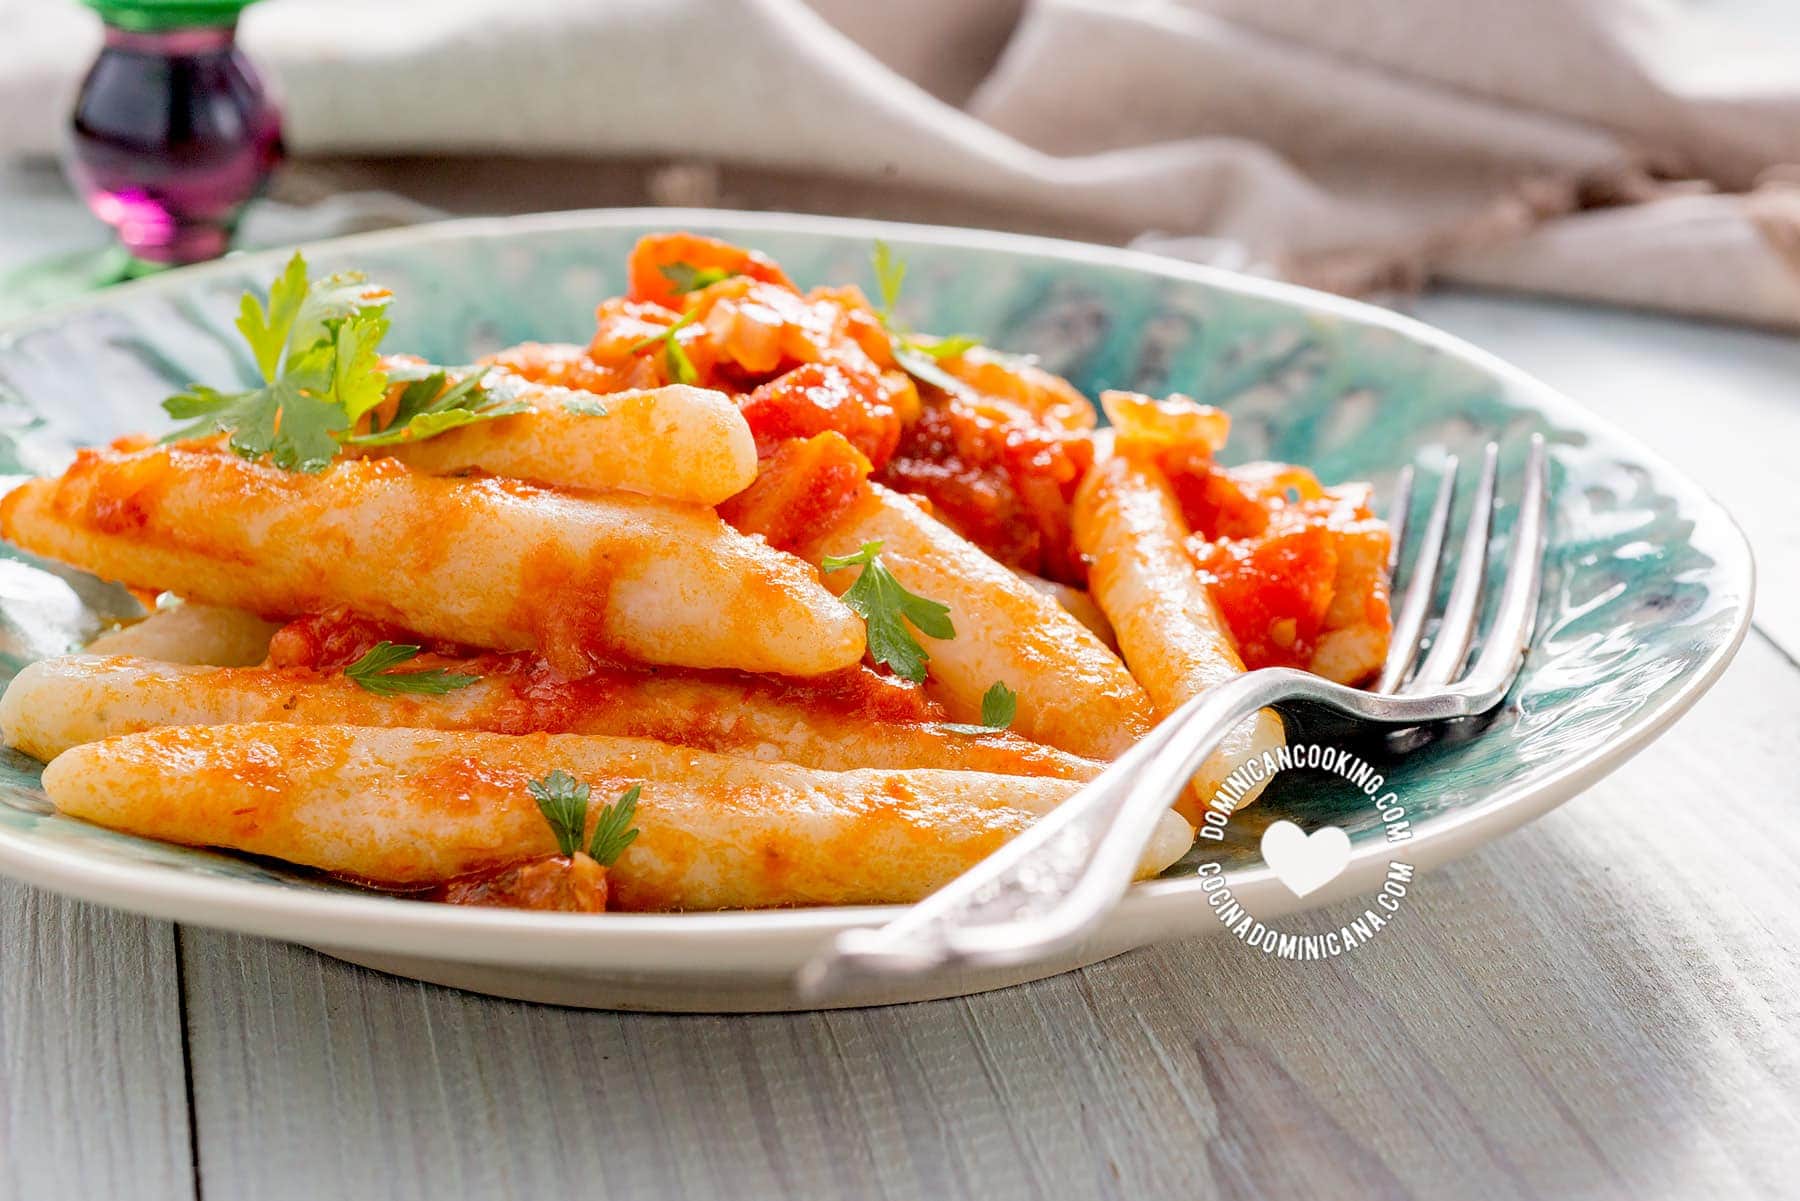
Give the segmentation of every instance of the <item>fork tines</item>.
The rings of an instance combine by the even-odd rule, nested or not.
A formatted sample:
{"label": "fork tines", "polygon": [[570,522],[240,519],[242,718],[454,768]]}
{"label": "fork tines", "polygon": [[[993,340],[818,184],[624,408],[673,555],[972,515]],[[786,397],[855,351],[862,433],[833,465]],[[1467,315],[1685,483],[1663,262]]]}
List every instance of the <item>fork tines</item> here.
{"label": "fork tines", "polygon": [[[1456,455],[1447,456],[1431,509],[1416,537],[1417,551],[1408,557],[1402,546],[1415,538],[1411,516],[1415,471],[1407,466],[1398,479],[1389,518],[1394,537],[1390,563],[1398,590],[1401,570],[1410,558],[1410,569],[1396,614],[1389,651],[1376,692],[1406,696],[1442,689],[1457,682],[1488,688],[1509,684],[1530,637],[1539,594],[1547,493],[1547,454],[1543,436],[1534,434],[1530,440],[1502,583],[1481,653],[1470,671],[1463,670],[1481,623],[1490,564],[1497,552],[1490,548],[1498,477],[1499,445],[1490,441],[1484,449],[1478,481],[1466,508],[1450,589],[1428,641],[1424,637],[1450,556],[1448,545],[1460,464]],[[1426,647],[1423,663],[1418,662],[1422,642]]]}

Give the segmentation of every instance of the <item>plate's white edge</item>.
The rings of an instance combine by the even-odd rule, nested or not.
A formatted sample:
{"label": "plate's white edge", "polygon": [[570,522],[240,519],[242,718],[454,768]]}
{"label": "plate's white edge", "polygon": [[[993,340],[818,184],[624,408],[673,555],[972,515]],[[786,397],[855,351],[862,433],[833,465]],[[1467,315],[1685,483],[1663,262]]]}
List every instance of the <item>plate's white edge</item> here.
{"label": "plate's white edge", "polygon": [[[1731,634],[1673,696],[1646,714],[1630,736],[1604,746],[1598,755],[1419,826],[1406,844],[1371,843],[1353,854],[1349,868],[1330,886],[1296,905],[1265,868],[1230,875],[1233,892],[1267,916],[1332,903],[1370,887],[1395,857],[1430,869],[1539,816],[1608,774],[1670,726],[1721,676],[1749,631],[1755,572],[1749,542],[1726,510],[1661,455],[1505,360],[1415,319],[1347,298],[1135,251],[1017,234],[859,219],[723,210],[636,208],[594,210],[439,222],[306,244],[302,250],[336,253],[461,236],[646,224],[729,225],[797,233],[822,232],[992,249],[1137,270],[1282,302],[1393,331],[1482,367],[1564,422],[1621,445],[1700,502],[1692,540],[1717,563],[1722,584],[1736,584]],[[206,877],[160,866],[106,863],[0,828],[0,868],[17,879],[82,899],[167,919],[286,939],[392,951],[401,939],[408,953],[523,965],[601,968],[617,957],[626,968],[691,966],[702,941],[709,969],[797,962],[834,932],[884,921],[897,907],[852,907],[723,913],[566,915],[455,908]],[[66,314],[146,293],[184,289],[204,275],[231,273],[292,254],[292,247],[247,253],[118,286],[96,297],[78,298],[0,328],[0,338],[56,323]],[[1194,878],[1141,883],[1122,903],[1113,921],[1161,927],[1155,937],[1203,929],[1203,894]]]}

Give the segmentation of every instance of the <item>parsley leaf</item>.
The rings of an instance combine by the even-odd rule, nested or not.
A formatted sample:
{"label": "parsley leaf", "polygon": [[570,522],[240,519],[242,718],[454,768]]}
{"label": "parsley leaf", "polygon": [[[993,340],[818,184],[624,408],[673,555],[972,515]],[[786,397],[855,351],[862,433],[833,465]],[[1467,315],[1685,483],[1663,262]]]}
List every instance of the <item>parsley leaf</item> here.
{"label": "parsley leaf", "polygon": [[698,268],[684,260],[660,265],[657,269],[670,283],[677,293],[685,294],[700,290],[729,278],[735,273],[719,268]]}
{"label": "parsley leaf", "polygon": [[564,401],[562,407],[568,412],[579,415],[604,417],[609,415],[609,411],[603,401],[595,396],[576,396]]}
{"label": "parsley leaf", "polygon": [[164,410],[177,419],[193,416],[200,419],[165,436],[164,442],[202,437],[220,430],[230,431],[229,446],[236,453],[251,460],[268,455],[284,470],[313,473],[323,470],[337,453],[335,434],[350,425],[341,407],[316,395],[308,386],[316,377],[283,376],[263,387],[242,393],[224,393],[198,385],[164,400]]}
{"label": "parsley leaf", "polygon": [[971,335],[951,335],[939,338],[933,338],[921,335],[910,335],[906,340],[907,349],[915,350],[934,359],[941,359],[959,356],[983,344]]}
{"label": "parsley leaf", "polygon": [[676,336],[679,331],[698,319],[699,309],[688,312],[660,333],[644,339],[628,348],[628,353],[636,355],[661,345],[663,349],[666,372],[673,381],[680,384],[694,384],[698,378],[698,373]]}
{"label": "parsley leaf", "polygon": [[892,354],[897,365],[917,380],[954,395],[964,395],[967,390],[963,383],[940,368],[928,354],[919,351],[903,338],[896,336],[892,344]]}
{"label": "parsley leaf", "polygon": [[671,377],[677,384],[692,385],[697,381],[698,374],[691,361],[677,341],[671,338],[667,342],[665,352],[665,362]]}
{"label": "parsley leaf", "polygon": [[[348,271],[330,275],[308,287],[300,303],[288,335],[288,356],[325,341],[333,328],[339,323],[363,314],[383,315],[391,295],[385,288],[371,284],[363,271]],[[305,263],[301,258],[301,272],[304,279]]]}
{"label": "parsley leaf", "polygon": [[[527,789],[550,826],[561,855],[572,856],[581,850],[592,788],[562,769],[556,769],[541,779],[528,782]],[[637,838],[639,831],[631,825],[642,786],[634,783],[615,803],[601,807],[586,853],[603,867],[611,867],[627,847]]]}
{"label": "parsley leaf", "polygon": [[[344,272],[310,283],[303,257],[296,253],[270,288],[266,303],[246,293],[235,324],[251,349],[264,382],[260,388],[229,394],[199,384],[164,401],[164,408],[174,419],[191,421],[165,438],[165,442],[228,431],[231,450],[250,459],[268,457],[279,468],[313,473],[326,469],[342,445],[381,446],[422,439],[468,424],[529,411],[533,407],[515,393],[486,385],[486,369],[464,370],[453,384],[444,368],[396,367],[391,373],[382,369],[379,351],[390,325],[386,312],[389,294],[358,272]],[[394,381],[404,384],[393,416],[360,434],[350,433],[366,415],[380,410]]]}
{"label": "parsley leaf", "polygon": [[1017,694],[1002,681],[997,681],[984,693],[982,708],[982,724],[988,728],[1003,729],[1008,728],[1016,716]]}
{"label": "parsley leaf", "polygon": [[330,331],[332,346],[332,375],[331,394],[342,407],[351,426],[365,413],[379,405],[386,398],[388,379],[379,366],[379,347],[389,328],[389,322],[384,313],[374,313],[366,318],[354,317],[335,322]]}
{"label": "parsley leaf", "polygon": [[306,264],[297,251],[271,287],[266,308],[248,291],[241,298],[237,327],[251,348],[264,382],[273,382],[292,329],[308,290]]}
{"label": "parsley leaf", "polygon": [[611,867],[623,852],[638,836],[639,830],[631,825],[641,791],[641,784],[633,784],[612,804],[601,808],[588,849],[588,855],[604,867]]}
{"label": "parsley leaf", "polygon": [[489,388],[483,382],[488,370],[484,367],[466,371],[455,383],[446,388],[447,373],[443,368],[407,369],[408,379],[397,369],[393,377],[406,380],[393,415],[385,424],[371,428],[368,432],[343,438],[346,444],[379,446],[419,440],[465,425],[530,411],[533,405],[501,388]]}
{"label": "parsley leaf", "polygon": [[978,735],[993,733],[1008,728],[1016,716],[1017,694],[1002,681],[997,681],[982,695],[981,724],[946,723],[942,728],[959,733]]}
{"label": "parsley leaf", "polygon": [[479,676],[453,673],[441,668],[409,672],[391,672],[387,669],[415,658],[423,650],[420,646],[394,643],[383,640],[345,669],[345,675],[366,691],[380,695],[393,695],[411,693],[439,695],[478,683]]}
{"label": "parsley leaf", "polygon": [[893,255],[889,246],[881,238],[873,241],[871,260],[882,302],[880,312],[884,323],[892,326],[897,323],[894,312],[906,273],[906,263]]}
{"label": "parsley leaf", "polygon": [[941,338],[932,338],[911,333],[898,319],[895,310],[906,273],[905,262],[895,257],[884,241],[875,239],[871,259],[882,303],[876,315],[892,338],[892,353],[897,365],[918,380],[950,393],[959,394],[964,391],[963,383],[939,368],[934,360],[959,355],[983,344],[971,335],[953,335]]}
{"label": "parsley leaf", "polygon": [[168,414],[178,420],[204,416],[231,405],[236,400],[234,396],[203,385],[191,385],[188,391],[171,396],[162,403]]}
{"label": "parsley leaf", "polygon": [[580,850],[585,831],[588,803],[591,791],[590,786],[561,769],[555,769],[542,779],[529,781],[527,789],[550,826],[562,856],[572,856]]}
{"label": "parsley leaf", "polygon": [[875,662],[889,666],[897,675],[916,683],[925,680],[928,655],[907,624],[934,639],[952,639],[955,634],[947,605],[909,592],[890,572],[880,558],[881,540],[864,543],[855,554],[823,557],[821,567],[827,573],[854,566],[862,568],[859,578],[840,598],[865,620],[869,652]]}
{"label": "parsley leaf", "polygon": [[388,379],[379,367],[378,348],[389,327],[386,311],[389,294],[356,272],[341,273],[309,284],[304,258],[297,252],[272,284],[265,304],[249,293],[241,300],[237,325],[255,360],[264,385],[244,392],[228,393],[198,385],[165,400],[163,408],[173,417],[192,421],[165,438],[166,442],[228,431],[230,449],[247,458],[270,457],[278,468],[312,473],[323,470],[337,454],[338,436],[384,398]]}

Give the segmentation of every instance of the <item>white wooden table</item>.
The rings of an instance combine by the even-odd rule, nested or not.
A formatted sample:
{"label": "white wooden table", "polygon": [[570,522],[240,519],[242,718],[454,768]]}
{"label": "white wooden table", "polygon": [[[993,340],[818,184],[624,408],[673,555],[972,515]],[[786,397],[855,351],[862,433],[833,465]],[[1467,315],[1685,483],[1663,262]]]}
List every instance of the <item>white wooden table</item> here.
{"label": "white wooden table", "polygon": [[[0,1198],[175,1198],[910,1197],[1177,1196],[1587,1197],[1794,1196],[1800,1184],[1800,507],[1792,495],[1800,449],[1800,340],[1505,297],[1437,294],[1418,313],[1522,364],[1656,446],[1730,505],[1756,546],[1762,583],[1756,630],[1721,683],[1673,732],[1601,785],[1542,821],[1429,878],[1385,937],[1341,962],[1280,964],[1221,939],[1147,949],[1052,981],[968,999],[893,1009],[747,1018],[635,1016],[526,1007],[388,978],[298,948],[112,913],[0,880]],[[40,178],[0,175],[0,270],[86,230]]]}

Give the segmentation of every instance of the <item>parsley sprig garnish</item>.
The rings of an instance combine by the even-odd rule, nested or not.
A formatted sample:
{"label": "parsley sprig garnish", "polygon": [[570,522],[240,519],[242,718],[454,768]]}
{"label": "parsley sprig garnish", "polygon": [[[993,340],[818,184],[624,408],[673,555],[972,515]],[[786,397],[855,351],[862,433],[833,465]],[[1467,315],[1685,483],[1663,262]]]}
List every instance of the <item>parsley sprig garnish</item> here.
{"label": "parsley sprig garnish", "polygon": [[589,844],[588,855],[603,866],[610,867],[638,836],[639,830],[632,824],[642,786],[634,783],[612,804],[603,807],[596,820],[594,832]]}
{"label": "parsley sprig garnish", "polygon": [[885,242],[877,238],[873,245],[871,260],[881,301],[877,316],[892,337],[892,352],[896,363],[915,378],[946,391],[958,392],[964,385],[936,365],[935,360],[959,355],[982,344],[970,335],[954,335],[937,338],[912,333],[897,319],[896,308],[907,270],[905,262],[895,257]]}
{"label": "parsley sprig garnish", "polygon": [[423,649],[418,645],[396,644],[384,640],[373,647],[355,662],[345,667],[345,675],[366,691],[380,695],[393,695],[409,693],[440,695],[478,683],[479,676],[454,673],[440,668],[408,672],[393,672],[389,670],[418,656]]}
{"label": "parsley sprig garnish", "polygon": [[380,445],[426,437],[461,425],[524,411],[528,406],[516,400],[498,403],[482,385],[482,372],[470,372],[446,390],[446,372],[428,368],[411,377],[396,370],[394,377],[408,382],[393,418],[364,434],[350,434],[364,416],[377,410],[389,393],[390,374],[381,367],[378,349],[390,326],[386,313],[391,294],[359,272],[342,272],[311,282],[304,258],[296,252],[270,287],[266,302],[247,292],[242,298],[236,326],[247,342],[263,383],[258,388],[229,393],[198,384],[163,401],[170,417],[191,422],[168,435],[164,441],[190,439],[225,430],[231,450],[249,459],[268,458],[281,469],[311,473],[322,471],[337,455],[340,443]]}
{"label": "parsley sprig garnish", "polygon": [[338,452],[336,434],[349,429],[355,419],[382,400],[387,380],[377,365],[376,350],[388,327],[386,310],[389,294],[356,272],[338,273],[310,285],[304,260],[297,252],[270,287],[266,305],[248,292],[242,298],[236,326],[248,344],[263,382],[261,387],[230,394],[198,384],[165,400],[163,407],[175,419],[196,419],[170,436],[170,440],[202,436],[218,430],[230,431],[230,448],[247,459],[268,456],[282,469],[320,472]]}
{"label": "parsley sprig garnish", "polygon": [[715,267],[699,268],[685,261],[677,261],[659,265],[658,270],[670,283],[676,293],[685,294],[701,290],[711,285],[732,277],[736,273]]}
{"label": "parsley sprig garnish", "polygon": [[700,311],[694,308],[660,333],[641,340],[628,348],[628,353],[635,355],[643,353],[661,345],[667,374],[675,382],[681,384],[694,384],[698,378],[698,374],[691,360],[682,347],[677,336],[677,332],[696,321]]}
{"label": "parsley sprig garnish", "polygon": [[946,723],[942,728],[959,733],[974,735],[982,735],[1004,730],[1010,726],[1016,714],[1017,694],[1002,681],[997,681],[983,694],[980,724]]}
{"label": "parsley sprig garnish", "polygon": [[[542,779],[529,782],[527,788],[549,825],[562,855],[571,857],[582,849],[592,787],[561,769],[555,769]],[[609,868],[640,833],[632,824],[642,785],[634,784],[613,803],[601,808],[586,850],[588,857]]]}
{"label": "parsley sprig garnish", "polygon": [[443,368],[402,366],[390,373],[390,378],[405,383],[390,419],[371,426],[369,432],[342,437],[344,443],[362,446],[382,446],[421,440],[465,425],[530,411],[533,406],[520,398],[507,398],[483,385],[488,369],[484,367],[468,370],[446,387],[449,373]]}
{"label": "parsley sprig garnish", "polygon": [[840,598],[866,622],[868,650],[875,662],[889,666],[895,674],[916,683],[925,680],[928,655],[911,630],[942,640],[956,636],[947,605],[910,592],[895,578],[880,558],[881,540],[865,542],[855,554],[822,557],[821,568],[828,573],[854,566],[862,568],[859,577]]}

